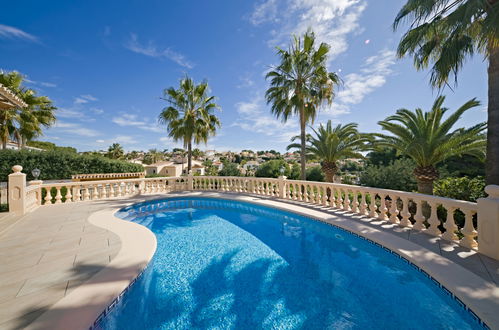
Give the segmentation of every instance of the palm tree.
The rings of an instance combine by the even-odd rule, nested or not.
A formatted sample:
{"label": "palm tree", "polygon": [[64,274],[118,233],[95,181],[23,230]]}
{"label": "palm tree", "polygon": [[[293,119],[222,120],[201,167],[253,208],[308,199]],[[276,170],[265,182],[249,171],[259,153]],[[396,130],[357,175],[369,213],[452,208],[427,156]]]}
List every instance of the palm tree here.
{"label": "palm tree", "polygon": [[278,49],[278,53],[281,63],[266,74],[266,78],[270,80],[270,87],[266,92],[267,103],[272,103],[271,112],[285,123],[293,115],[299,115],[301,146],[301,177],[304,181],[306,177],[305,168],[306,161],[305,157],[306,147],[306,125],[313,122],[316,117],[318,109],[326,103],[330,104],[334,96],[334,87],[340,83],[340,79],[335,73],[329,72],[326,67],[327,55],[331,46],[322,42],[316,50],[314,46],[315,36],[313,32],[309,31],[303,35],[303,40],[295,36],[292,44],[288,50]]}
{"label": "palm tree", "polygon": [[108,149],[106,156],[111,159],[122,159],[124,156],[124,150],[122,146],[118,143],[113,143]]}
{"label": "palm tree", "polygon": [[469,154],[481,158],[485,157],[486,138],[485,137],[486,123],[481,123],[467,129],[460,128],[450,131],[465,111],[478,106],[480,103],[474,99],[467,102],[444,120],[443,116],[449,109],[442,107],[445,97],[440,95],[435,101],[430,112],[424,112],[419,108],[414,111],[403,109],[398,110],[395,115],[390,116],[383,121],[378,122],[381,127],[394,135],[389,136],[381,134],[375,134],[382,139],[376,143],[383,147],[395,148],[399,152],[413,159],[416,164],[414,172],[417,182],[419,193],[433,194],[433,181],[440,177],[435,165],[450,157],[465,154]]}
{"label": "palm tree", "polygon": [[0,139],[4,149],[9,139],[17,140],[20,147],[25,147],[27,141],[29,141],[43,134],[42,127],[49,127],[56,121],[54,113],[56,109],[49,98],[45,96],[38,96],[36,92],[23,86],[24,77],[17,72],[10,72],[8,73],[0,72],[0,83],[12,91],[28,105],[23,109],[17,108],[2,111],[0,114]]}
{"label": "palm tree", "polygon": [[[333,182],[336,173],[338,169],[337,161],[346,158],[364,158],[360,151],[365,150],[368,143],[371,140],[368,135],[359,133],[357,129],[357,124],[351,123],[344,125],[340,124],[333,128],[330,119],[325,126],[321,124],[317,130],[311,128],[316,137],[307,134],[307,140],[308,144],[306,147],[307,154],[321,160],[321,165],[325,178],[326,182]],[[292,148],[300,148],[301,144],[292,144],[287,147],[288,150]],[[296,140],[299,136],[295,136],[292,141]]]}
{"label": "palm tree", "polygon": [[169,136],[176,141],[182,140],[184,145],[188,151],[188,172],[190,172],[192,165],[192,142],[198,144],[202,142],[207,143],[208,138],[215,135],[217,128],[221,126],[219,119],[213,114],[213,110],[220,107],[214,102],[215,96],[209,96],[209,88],[208,83],[204,81],[196,85],[192,79],[187,76],[180,80],[180,84],[178,89],[171,87],[165,90],[163,99],[167,101],[169,105],[159,114],[159,123],[167,125]]}
{"label": "palm tree", "polygon": [[54,113],[55,108],[52,104],[52,102],[47,96],[36,96],[35,92],[31,90],[28,90],[23,93],[21,97],[28,106],[20,111],[20,118],[17,139],[20,147],[24,148],[28,142],[38,137],[43,134],[42,127],[49,128],[56,120]]}
{"label": "palm tree", "polygon": [[488,61],[488,122],[487,141],[486,178],[487,184],[499,184],[499,119],[499,0],[456,0],[452,1],[444,0],[408,0],[395,18],[394,25],[395,30],[403,20],[411,23],[410,28],[403,36],[398,47],[399,58],[409,54],[414,56],[414,63],[417,69],[423,69],[432,64],[430,83],[434,87],[441,88],[447,84],[451,74],[457,83],[457,74],[463,66],[466,59],[476,53],[482,54]]}

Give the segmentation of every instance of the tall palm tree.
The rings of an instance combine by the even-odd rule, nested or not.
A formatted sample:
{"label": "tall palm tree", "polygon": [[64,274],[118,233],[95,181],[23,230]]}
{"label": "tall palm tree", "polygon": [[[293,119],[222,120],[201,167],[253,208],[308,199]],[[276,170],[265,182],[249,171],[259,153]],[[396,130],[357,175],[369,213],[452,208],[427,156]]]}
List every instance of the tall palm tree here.
{"label": "tall palm tree", "polygon": [[215,102],[215,96],[209,96],[209,87],[206,80],[197,85],[191,78],[187,76],[180,80],[180,84],[178,89],[171,87],[165,90],[163,99],[167,101],[169,105],[159,114],[159,123],[167,125],[169,136],[176,141],[182,140],[188,152],[188,172],[190,172],[192,165],[192,143],[207,143],[208,138],[215,135],[217,128],[221,126],[220,121],[213,112],[215,109],[220,108]]}
{"label": "tall palm tree", "polygon": [[449,76],[453,75],[456,83],[458,74],[466,59],[476,53],[482,54],[488,61],[488,124],[487,139],[486,180],[488,184],[499,184],[499,129],[499,0],[408,0],[395,18],[394,25],[395,30],[404,21],[410,21],[410,28],[403,36],[398,47],[398,55],[402,57],[409,54],[414,56],[414,63],[417,69],[423,69],[432,65],[430,82],[432,86],[441,88],[448,83]]}
{"label": "tall palm tree", "polygon": [[19,72],[10,72],[8,73],[0,72],[0,83],[8,88],[27,104],[27,107],[21,109],[17,108],[0,112],[0,139],[4,149],[9,139],[17,140],[20,147],[25,147],[27,142],[43,134],[42,127],[50,127],[56,120],[54,113],[56,109],[49,98],[45,96],[38,96],[36,92],[23,86],[24,77]]}
{"label": "tall palm tree", "polygon": [[340,84],[340,78],[334,73],[328,71],[326,65],[327,55],[331,46],[322,42],[316,50],[315,45],[315,34],[309,30],[302,38],[294,36],[294,40],[288,50],[278,49],[278,53],[281,63],[266,74],[266,78],[270,80],[270,87],[266,92],[267,103],[272,104],[271,112],[285,123],[293,115],[298,115],[300,124],[301,152],[301,176],[303,181],[306,177],[305,168],[306,160],[305,156],[306,150],[306,125],[312,123],[316,117],[318,109],[325,104],[330,104],[334,96],[334,87]]}
{"label": "tall palm tree", "polygon": [[114,143],[110,146],[109,146],[106,156],[111,159],[122,159],[124,156],[124,150],[122,146],[118,143]]}
{"label": "tall palm tree", "polygon": [[440,95],[434,103],[430,112],[423,112],[420,108],[413,111],[402,109],[398,110],[395,115],[390,116],[383,121],[377,122],[383,129],[389,131],[392,135],[375,134],[381,139],[377,143],[378,145],[393,148],[413,159],[417,165],[414,171],[420,193],[433,194],[433,183],[439,176],[436,165],[452,156],[468,154],[481,158],[485,158],[486,137],[485,138],[486,123],[481,123],[467,129],[460,128],[450,131],[464,112],[481,104],[474,99],[467,102],[444,120],[443,116],[449,109],[442,107],[445,97]]}
{"label": "tall palm tree", "polygon": [[[359,133],[357,129],[357,124],[351,123],[344,125],[340,124],[333,128],[330,119],[325,126],[321,124],[318,129],[311,128],[316,136],[307,135],[307,143],[306,150],[308,155],[320,159],[323,173],[324,173],[326,182],[333,182],[336,173],[338,169],[337,161],[346,158],[364,158],[360,151],[365,150],[371,139],[368,135]],[[301,144],[294,143],[289,145],[286,149],[297,148],[301,148]],[[296,140],[299,136],[295,136],[292,140]]]}

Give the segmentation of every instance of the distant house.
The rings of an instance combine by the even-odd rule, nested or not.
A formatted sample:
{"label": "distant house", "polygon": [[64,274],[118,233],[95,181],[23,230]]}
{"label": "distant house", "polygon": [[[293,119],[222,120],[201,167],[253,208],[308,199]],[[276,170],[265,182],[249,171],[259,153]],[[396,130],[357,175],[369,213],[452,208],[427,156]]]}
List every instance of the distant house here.
{"label": "distant house", "polygon": [[223,169],[224,165],[222,162],[218,161],[214,161],[212,165],[218,170],[216,171],[219,171]]}
{"label": "distant house", "polygon": [[248,161],[243,165],[243,169],[246,171],[250,171],[257,170],[255,169],[259,166],[259,162],[255,161]]}
{"label": "distant house", "polygon": [[[18,143],[13,141],[8,141],[5,149],[15,150],[19,150],[22,148],[20,148]],[[25,146],[25,147],[21,149],[29,150],[40,151],[45,151],[45,149],[38,148],[29,146]],[[4,148],[3,147],[1,143],[0,146],[0,150]]]}
{"label": "distant house", "polygon": [[[188,166],[187,162],[182,162],[164,161],[145,166],[146,175],[158,175],[176,177],[186,174]],[[196,161],[192,160],[192,170],[193,174],[205,175],[205,168],[201,162]]]}

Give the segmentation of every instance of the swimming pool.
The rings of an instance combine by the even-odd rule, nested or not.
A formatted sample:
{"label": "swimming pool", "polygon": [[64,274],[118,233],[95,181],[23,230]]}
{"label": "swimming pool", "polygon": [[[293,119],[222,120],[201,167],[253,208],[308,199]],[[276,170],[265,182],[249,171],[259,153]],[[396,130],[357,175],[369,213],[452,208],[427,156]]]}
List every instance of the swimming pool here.
{"label": "swimming pool", "polygon": [[334,226],[292,213],[257,205],[230,200],[203,198],[176,198],[141,203],[119,210],[118,217],[147,226],[157,237],[157,250],[149,266],[117,303],[96,325],[101,329],[321,329],[327,328],[338,329],[479,329],[483,327],[477,319],[446,291],[407,261],[367,240]]}

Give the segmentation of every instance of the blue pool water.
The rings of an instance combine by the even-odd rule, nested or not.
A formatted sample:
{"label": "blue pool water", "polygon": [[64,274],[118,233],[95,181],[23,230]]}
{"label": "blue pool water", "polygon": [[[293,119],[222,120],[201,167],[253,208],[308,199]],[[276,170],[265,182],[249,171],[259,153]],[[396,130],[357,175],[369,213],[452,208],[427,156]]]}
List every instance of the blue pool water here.
{"label": "blue pool water", "polygon": [[444,290],[404,260],[366,240],[333,226],[291,213],[246,203],[218,199],[184,198],[147,202],[125,208],[118,213],[120,217],[146,226],[157,236],[158,245],[154,258],[143,274],[109,313],[99,321],[98,328],[105,329],[464,329],[481,328],[478,322]]}

